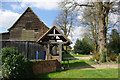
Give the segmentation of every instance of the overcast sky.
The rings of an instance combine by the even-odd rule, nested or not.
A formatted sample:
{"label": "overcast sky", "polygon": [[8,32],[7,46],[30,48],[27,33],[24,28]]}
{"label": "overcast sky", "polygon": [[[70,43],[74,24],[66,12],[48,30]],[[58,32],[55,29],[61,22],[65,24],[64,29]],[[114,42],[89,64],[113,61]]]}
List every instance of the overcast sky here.
{"label": "overcast sky", "polygon": [[[52,27],[55,19],[57,15],[59,12],[58,6],[58,2],[62,1],[60,0],[1,0],[0,5],[0,33],[5,32],[7,32],[7,29],[11,27],[20,16],[26,9],[27,7],[31,7],[34,12],[48,27]],[[72,31],[72,38],[70,34],[69,38],[72,40],[73,44],[72,46],[73,46],[77,38],[80,39],[84,38],[83,37],[83,34],[87,32],[88,34],[87,28],[80,26],[82,27],[74,27],[74,29]],[[85,0],[81,0],[82,2]],[[82,17],[80,16],[79,16],[80,18]]]}

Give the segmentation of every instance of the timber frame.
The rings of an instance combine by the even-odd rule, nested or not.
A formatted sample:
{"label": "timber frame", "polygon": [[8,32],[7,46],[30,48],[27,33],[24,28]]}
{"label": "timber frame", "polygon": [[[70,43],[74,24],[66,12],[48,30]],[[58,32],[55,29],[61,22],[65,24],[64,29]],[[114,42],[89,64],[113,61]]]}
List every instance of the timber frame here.
{"label": "timber frame", "polygon": [[51,59],[51,55],[50,57],[51,53],[51,48],[54,46],[58,46],[59,52],[59,62],[62,63],[62,46],[67,45],[69,45],[73,43],[69,40],[71,39],[66,38],[68,37],[66,36],[61,32],[59,28],[56,27],[56,25],[52,25],[54,26],[52,27],[45,33],[36,41],[38,43],[46,46],[47,48],[46,53],[47,51],[46,55],[46,59]]}

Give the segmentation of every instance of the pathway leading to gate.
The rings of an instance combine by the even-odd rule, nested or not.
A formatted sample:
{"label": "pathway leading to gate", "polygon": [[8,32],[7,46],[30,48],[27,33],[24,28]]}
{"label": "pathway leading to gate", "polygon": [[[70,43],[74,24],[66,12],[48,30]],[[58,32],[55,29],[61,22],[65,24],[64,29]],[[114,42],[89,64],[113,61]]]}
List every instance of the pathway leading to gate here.
{"label": "pathway leading to gate", "polygon": [[[120,68],[120,64],[97,64],[89,66],[76,67],[72,67],[68,69],[73,70],[84,69],[82,70],[87,69],[99,69],[112,68]],[[68,57],[64,59],[75,60],[90,60],[88,59],[92,58],[92,56],[90,54],[89,57]]]}
{"label": "pathway leading to gate", "polygon": [[86,60],[88,60],[93,57],[90,55],[87,57],[66,57],[63,59],[75,60],[83,60],[81,59]]}
{"label": "pathway leading to gate", "polygon": [[120,68],[120,63],[119,65],[117,64],[99,64],[95,65],[88,66],[76,67],[72,67],[68,69],[73,70],[77,70],[82,69],[82,70],[95,69],[99,69],[112,68]]}

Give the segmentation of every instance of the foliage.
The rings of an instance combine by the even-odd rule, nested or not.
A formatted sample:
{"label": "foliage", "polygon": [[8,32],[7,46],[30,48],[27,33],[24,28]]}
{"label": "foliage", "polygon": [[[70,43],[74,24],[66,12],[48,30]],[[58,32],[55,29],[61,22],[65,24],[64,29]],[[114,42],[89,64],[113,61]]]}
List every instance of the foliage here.
{"label": "foliage", "polygon": [[[19,55],[17,51],[15,48],[3,48],[2,51],[2,56],[3,60],[2,58],[3,62],[2,69],[2,74],[4,78],[5,79],[9,80],[16,79],[31,78],[33,78],[32,63],[27,59],[23,56],[24,55],[19,53]],[[5,52],[6,51],[8,52]]]}
{"label": "foliage", "polygon": [[90,57],[89,61],[92,62],[95,60],[91,58]]}
{"label": "foliage", "polygon": [[2,55],[2,63],[6,62],[5,61],[5,58],[10,56],[13,55],[17,55],[18,54],[18,50],[13,47],[9,48],[5,47],[7,48],[3,48],[1,51]]}
{"label": "foliage", "polygon": [[107,60],[106,60],[108,56],[106,51],[102,50],[102,55],[100,57],[100,62],[107,62]]}
{"label": "foliage", "polygon": [[110,59],[110,60],[115,61],[116,59],[116,54],[114,53],[109,53],[108,56]]}
{"label": "foliage", "polygon": [[96,54],[93,54],[93,60],[97,59],[95,60],[99,61],[100,59],[100,55],[98,53],[94,53]]}
{"label": "foliage", "polygon": [[84,38],[81,40],[77,40],[74,47],[74,51],[75,53],[84,54],[90,54],[90,51],[94,51],[93,50],[92,46],[88,43],[88,40],[87,42]]}
{"label": "foliage", "polygon": [[88,57],[90,55],[84,55],[80,54],[76,55],[78,54],[63,54],[62,58],[63,57]]}
{"label": "foliage", "polygon": [[120,55],[118,58],[118,63],[120,63]]}
{"label": "foliage", "polygon": [[96,60],[103,63],[104,62],[116,61],[116,54],[114,53],[107,52],[103,50],[101,55],[99,54],[93,54],[93,60],[97,59]]}
{"label": "foliage", "polygon": [[109,50],[109,51],[113,51],[118,54],[119,52],[120,54],[120,35],[116,29],[113,29],[110,36],[111,39],[108,41],[110,41],[107,46]]}

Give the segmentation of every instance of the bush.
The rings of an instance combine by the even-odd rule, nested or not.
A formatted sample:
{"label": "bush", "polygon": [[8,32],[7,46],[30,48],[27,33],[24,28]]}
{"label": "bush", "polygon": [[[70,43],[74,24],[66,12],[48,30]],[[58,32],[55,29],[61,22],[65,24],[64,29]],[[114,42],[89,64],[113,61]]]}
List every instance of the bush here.
{"label": "bush", "polygon": [[90,54],[91,51],[93,51],[92,47],[87,41],[83,39],[84,40],[77,40],[74,47],[74,53],[85,54]]}
{"label": "bush", "polygon": [[108,57],[108,52],[103,50],[102,49],[102,53],[100,58],[100,62],[109,62],[110,60],[109,55]]}
{"label": "bush", "polygon": [[118,63],[120,63],[120,55],[118,58]]}
{"label": "bush", "polygon": [[5,61],[5,58],[10,56],[13,55],[18,55],[18,50],[13,47],[9,48],[5,47],[7,48],[3,48],[1,51],[2,55],[2,63],[6,62]]}
{"label": "bush", "polygon": [[97,59],[95,60],[99,61],[100,59],[100,55],[98,53],[94,53],[96,54],[93,54],[93,60]]}
{"label": "bush", "polygon": [[[2,51],[3,56],[1,57],[5,58],[1,60],[3,60],[2,70],[2,74],[4,78],[5,79],[9,80],[16,79],[16,80],[26,78],[33,78],[33,74],[32,63],[27,59],[22,55],[24,54],[20,54],[16,53],[18,51],[14,48],[3,48]],[[5,52],[6,51],[8,52]],[[9,55],[6,55],[7,54]]]}
{"label": "bush", "polygon": [[108,56],[110,59],[110,60],[115,61],[116,61],[116,54],[114,53],[109,53]]}
{"label": "bush", "polygon": [[90,57],[89,61],[92,62],[95,60],[91,58]]}

